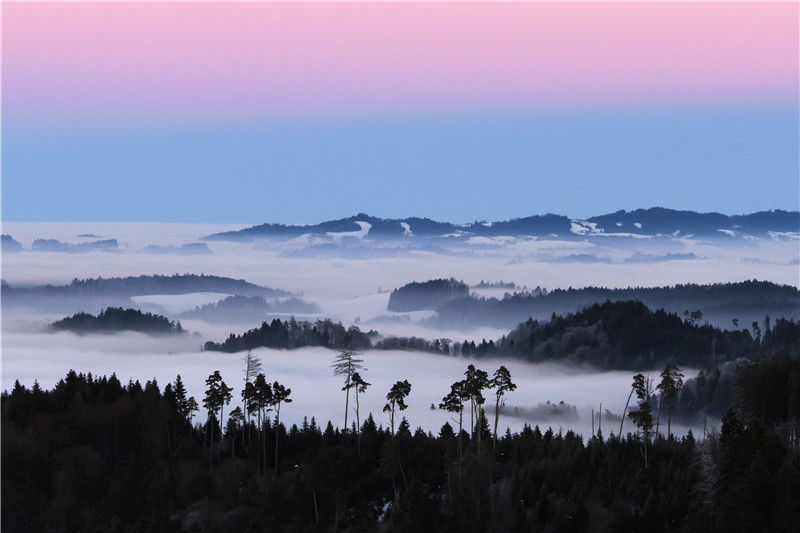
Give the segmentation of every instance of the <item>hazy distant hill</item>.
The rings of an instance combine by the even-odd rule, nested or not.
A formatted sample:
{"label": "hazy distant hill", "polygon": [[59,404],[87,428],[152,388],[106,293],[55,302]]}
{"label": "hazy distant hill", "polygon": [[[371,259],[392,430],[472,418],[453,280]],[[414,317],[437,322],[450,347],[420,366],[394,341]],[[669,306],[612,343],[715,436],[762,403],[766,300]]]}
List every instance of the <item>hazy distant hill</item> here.
{"label": "hazy distant hill", "polygon": [[622,232],[651,235],[656,234],[671,235],[678,231],[680,235],[717,236],[724,235],[733,236],[741,234],[754,235],[764,235],[770,232],[800,232],[800,212],[792,212],[779,210],[758,212],[750,214],[730,216],[718,213],[699,213],[692,211],[682,211],[660,208],[629,210],[588,218],[586,222],[597,224],[597,229],[602,229],[607,233]]}
{"label": "hazy distant hill", "polygon": [[74,253],[84,253],[97,250],[115,250],[119,247],[116,239],[99,240],[77,244],[72,244],[66,243],[53,239],[37,239],[32,244],[31,250],[36,251]]}
{"label": "hazy distant hill", "polygon": [[438,327],[451,328],[471,328],[479,326],[509,327],[530,317],[540,320],[549,318],[553,313],[560,314],[575,312],[586,306],[606,301],[639,300],[652,309],[660,308],[679,314],[688,311],[700,310],[708,322],[728,328],[736,317],[744,328],[754,320],[762,320],[766,314],[773,317],[800,318],[800,291],[795,287],[754,280],[745,282],[707,285],[689,284],[666,287],[613,289],[597,287],[558,289],[547,292],[538,291],[507,294],[502,298],[481,298],[469,296],[448,300],[440,305],[430,321]]}
{"label": "hazy distant hill", "polygon": [[263,322],[260,327],[251,329],[239,335],[231,333],[227,339],[220,343],[206,342],[204,349],[209,351],[236,352],[262,347],[293,349],[309,346],[320,346],[340,350],[362,350],[371,348],[370,336],[375,336],[375,332],[363,333],[356,325],[345,328],[342,324],[326,319],[313,322],[305,321],[282,321],[274,318],[271,322]]}
{"label": "hazy distant hill", "polygon": [[2,234],[1,247],[2,252],[7,253],[12,253],[22,251],[22,245],[17,241],[10,235],[6,234]]}
{"label": "hazy distant hill", "polygon": [[190,318],[199,319],[209,322],[233,323],[240,322],[262,322],[278,314],[311,314],[319,312],[319,308],[316,304],[310,303],[296,297],[267,301],[263,296],[248,296],[234,295],[215,302],[196,307],[192,310],[183,312],[179,316],[183,318]]}
{"label": "hazy distant hill", "polygon": [[156,254],[195,255],[210,255],[213,253],[208,247],[206,243],[198,242],[193,243],[186,243],[179,246],[164,246],[151,244],[142,249],[142,253]]}
{"label": "hazy distant hill", "polygon": [[204,240],[250,241],[259,238],[291,239],[306,234],[316,235],[352,233],[375,239],[390,239],[420,237],[519,236],[556,236],[560,238],[618,236],[692,236],[730,238],[748,235],[764,237],[779,234],[800,232],[800,212],[779,210],[758,212],[744,215],[728,215],[717,213],[702,213],[653,207],[654,208],[623,211],[591,217],[587,219],[571,219],[567,216],[552,214],[538,215],[502,221],[480,221],[464,224],[437,221],[427,218],[412,217],[397,219],[384,219],[362,213],[346,218],[307,225],[263,224],[235,231],[222,232],[206,236]]}
{"label": "hazy distant hill", "polygon": [[250,283],[244,280],[210,275],[176,274],[171,276],[158,275],[118,278],[95,278],[80,280],[76,279],[66,285],[18,286],[3,284],[2,296],[2,306],[6,308],[14,306],[43,309],[53,312],[95,311],[107,307],[135,307],[131,300],[132,296],[147,295],[175,295],[202,292],[211,292],[236,295],[268,297],[272,298],[290,296],[287,292]]}

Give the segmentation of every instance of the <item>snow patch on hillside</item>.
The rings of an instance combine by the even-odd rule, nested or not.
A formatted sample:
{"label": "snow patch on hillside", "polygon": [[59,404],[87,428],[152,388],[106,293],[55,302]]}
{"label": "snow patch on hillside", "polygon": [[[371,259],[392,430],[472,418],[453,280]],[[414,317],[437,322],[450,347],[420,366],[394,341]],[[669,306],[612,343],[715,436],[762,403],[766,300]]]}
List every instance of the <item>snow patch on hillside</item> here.
{"label": "snow patch on hillside", "polygon": [[344,238],[351,238],[364,239],[373,225],[365,221],[355,221],[355,223],[359,225],[360,229],[361,230],[349,232],[328,232],[327,235],[335,241],[340,240]]}
{"label": "snow patch on hillside", "polygon": [[580,220],[572,220],[571,225],[570,232],[579,235],[597,235],[604,234],[604,230],[597,227],[597,223]]}

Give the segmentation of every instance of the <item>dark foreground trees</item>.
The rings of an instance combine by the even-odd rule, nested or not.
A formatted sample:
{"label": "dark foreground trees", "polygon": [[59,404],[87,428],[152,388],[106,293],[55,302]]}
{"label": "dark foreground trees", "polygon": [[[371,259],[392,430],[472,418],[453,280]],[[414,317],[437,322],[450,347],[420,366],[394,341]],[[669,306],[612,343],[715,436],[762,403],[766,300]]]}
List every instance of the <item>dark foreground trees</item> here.
{"label": "dark foreground trees", "polygon": [[[169,393],[154,382],[121,384],[115,376],[99,378],[71,372],[50,391],[18,385],[2,395],[2,531],[149,531],[211,530],[218,531],[696,531],[794,531],[800,520],[800,442],[800,361],[774,356],[743,368],[737,376],[734,402],[719,433],[700,443],[690,434],[679,439],[648,433],[646,468],[642,457],[644,432],[589,438],[526,426],[518,433],[499,434],[495,450],[470,441],[459,455],[458,437],[449,422],[435,435],[412,429],[402,420],[394,436],[369,416],[362,425],[360,454],[355,447],[357,434],[319,425],[313,418],[291,428],[262,418],[266,431],[241,431],[242,417],[229,415],[223,429],[213,416],[205,427],[189,425],[187,407],[176,399],[184,385],[170,384]],[[458,385],[446,405],[459,418],[466,400]],[[269,450],[281,439],[277,469],[262,457],[265,444]],[[215,432],[213,466],[208,462],[207,432]]]}

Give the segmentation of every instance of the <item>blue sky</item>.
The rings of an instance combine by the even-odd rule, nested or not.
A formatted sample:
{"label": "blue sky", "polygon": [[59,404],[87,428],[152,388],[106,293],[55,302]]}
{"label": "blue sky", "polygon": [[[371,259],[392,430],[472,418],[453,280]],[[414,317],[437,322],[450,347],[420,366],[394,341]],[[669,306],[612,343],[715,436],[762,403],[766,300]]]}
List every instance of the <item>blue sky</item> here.
{"label": "blue sky", "polygon": [[697,104],[534,110],[391,113],[359,115],[186,120],[104,120],[64,119],[57,123],[6,115],[2,126],[2,219],[10,221],[132,221],[258,223],[266,221],[306,223],[364,212],[384,217],[421,216],[453,221],[509,218],[549,212],[581,217],[623,209],[658,206],[735,214],[775,208],[798,210],[798,112],[796,104],[730,104],[715,106]]}

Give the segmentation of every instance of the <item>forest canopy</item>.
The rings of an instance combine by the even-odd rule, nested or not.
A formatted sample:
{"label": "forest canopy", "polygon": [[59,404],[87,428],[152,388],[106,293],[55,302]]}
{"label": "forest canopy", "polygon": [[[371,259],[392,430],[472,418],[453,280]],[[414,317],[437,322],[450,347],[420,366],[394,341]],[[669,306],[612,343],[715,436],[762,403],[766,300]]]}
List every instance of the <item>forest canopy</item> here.
{"label": "forest canopy", "polygon": [[453,278],[447,279],[436,279],[423,282],[412,282],[392,291],[388,304],[388,310],[398,312],[404,312],[422,310],[435,309],[444,302],[454,298],[469,296],[469,287],[462,281],[458,281]]}
{"label": "forest canopy", "polygon": [[329,320],[313,322],[281,321],[277,319],[239,335],[232,334],[222,343],[207,342],[204,349],[232,352],[264,347],[292,349],[307,346],[320,346],[338,349],[412,350],[449,355],[481,357],[504,356],[535,362],[546,361],[561,361],[604,369],[638,369],[655,368],[668,361],[697,368],[704,368],[740,358],[755,358],[761,353],[784,351],[794,356],[800,356],[800,322],[781,318],[751,323],[749,329],[743,324],[729,331],[704,322],[702,313],[696,309],[681,316],[659,309],[652,311],[639,301],[606,301],[563,316],[552,314],[549,320],[540,322],[530,318],[499,339],[478,342],[391,336],[380,339],[377,332],[364,333],[356,326],[347,327]]}
{"label": "forest canopy", "polygon": [[227,339],[220,343],[208,342],[204,345],[204,349],[209,351],[238,352],[260,347],[292,349],[308,346],[320,346],[334,349],[353,350],[363,350],[371,347],[370,336],[375,336],[376,332],[364,333],[356,326],[345,327],[340,323],[336,323],[330,320],[319,320],[315,322],[303,321],[296,321],[293,317],[286,322],[276,318],[269,322],[263,322],[261,326],[247,331],[239,335],[231,333]]}
{"label": "forest canopy", "polygon": [[796,287],[764,281],[751,280],[737,283],[689,284],[660,287],[632,287],[621,289],[595,287],[524,291],[508,293],[503,298],[485,298],[467,295],[445,301],[440,304],[430,321],[433,326],[450,328],[482,326],[510,327],[530,317],[539,320],[548,319],[552,313],[563,314],[575,312],[586,306],[607,301],[639,300],[652,309],[661,308],[680,315],[685,310],[700,310],[707,321],[719,327],[728,327],[735,317],[744,325],[767,316],[800,319],[800,290]]}
{"label": "forest canopy", "polygon": [[77,333],[112,333],[124,331],[134,331],[151,334],[180,334],[184,333],[180,322],[171,321],[164,316],[150,313],[145,313],[135,309],[127,309],[110,307],[100,312],[97,316],[87,313],[78,313],[55,322],[50,325],[51,331],[69,331]]}
{"label": "forest canopy", "polygon": [[[642,414],[655,397],[642,397],[632,409],[626,433],[601,432],[586,437],[525,425],[519,433],[501,432],[493,446],[491,425],[480,410],[477,424],[458,431],[447,421],[436,435],[412,428],[413,420],[401,419],[396,430],[376,423],[371,415],[347,432],[329,422],[323,427],[312,416],[299,425],[285,426],[278,418],[280,405],[290,400],[291,390],[258,374],[245,401],[246,413],[237,405],[223,420],[221,407],[232,399],[218,370],[209,376],[201,423],[192,422],[198,403],[188,396],[180,376],[162,388],[156,381],[121,383],[117,376],[99,377],[71,371],[50,390],[19,384],[2,394],[2,531],[178,531],[191,529],[253,531],[367,530],[473,532],[496,531],[574,531],[791,532],[800,519],[800,442],[800,361],[778,354],[746,365],[737,372],[735,393],[717,435],[676,437],[654,431]],[[463,409],[462,399],[481,392],[467,386],[481,379],[480,370],[467,368],[465,381],[456,383],[440,408],[451,414]],[[386,397],[399,406],[414,384],[398,381]]]}

